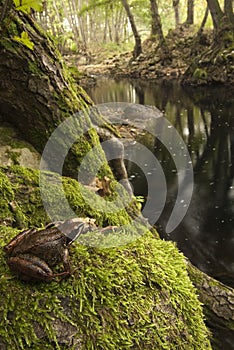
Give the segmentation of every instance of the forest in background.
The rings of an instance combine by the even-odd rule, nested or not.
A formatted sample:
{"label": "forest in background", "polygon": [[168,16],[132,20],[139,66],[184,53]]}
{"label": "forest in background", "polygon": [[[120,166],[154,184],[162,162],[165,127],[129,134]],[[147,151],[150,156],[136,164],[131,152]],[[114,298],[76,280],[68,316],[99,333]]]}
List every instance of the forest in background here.
{"label": "forest in background", "polygon": [[[170,30],[175,28],[182,24],[191,25],[198,31],[207,28],[211,29],[213,26],[212,18],[208,9],[207,1],[203,0],[189,0],[185,1],[175,0],[171,1],[151,0],[150,1],[140,0],[67,0],[63,2],[55,0],[49,0],[43,3],[43,11],[36,14],[37,19],[43,28],[53,36],[62,52],[71,51],[78,52],[82,51],[85,52],[89,49],[96,51],[99,46],[112,50],[131,49],[134,44],[134,39],[138,34],[142,42],[149,37],[160,41],[160,36],[166,36]],[[218,2],[217,0],[209,0],[209,7],[214,7],[215,12],[219,11],[219,7],[231,16],[233,16],[232,5],[232,0],[227,0]]]}
{"label": "forest in background", "polygon": [[[68,62],[73,55],[73,63],[79,70],[81,65],[105,64],[107,69],[95,70],[88,71],[88,73],[108,74],[138,78],[156,79],[163,77],[182,78],[184,82],[196,85],[215,83],[234,83],[234,23],[233,0],[190,0],[184,1],[176,0],[164,2],[157,0],[144,1],[140,0],[67,0],[62,3],[55,0],[50,0],[43,3],[41,11],[34,14],[35,18],[45,31],[51,35],[61,53],[68,57]],[[114,61],[118,55],[118,62]],[[110,57],[113,61],[107,61]],[[36,0],[39,4],[41,0]]]}
{"label": "forest in background", "polygon": [[[63,52],[80,52],[95,51],[101,48],[111,51],[119,52],[123,50],[132,50],[134,43],[134,36],[131,21],[133,21],[136,29],[142,41],[153,36],[157,41],[157,33],[159,33],[158,22],[161,23],[162,32],[164,36],[167,35],[168,31],[177,27],[181,24],[194,25],[197,30],[202,26],[208,28],[212,28],[212,20],[210,15],[207,11],[207,5],[205,0],[194,0],[182,1],[178,0],[168,1],[155,1],[135,0],[131,1],[107,0],[67,0],[63,2],[55,0],[47,0],[43,6],[43,11],[36,15],[37,19],[45,30],[51,34],[57,43],[59,48]],[[155,8],[157,18],[155,23]],[[202,23],[205,15],[205,24]]]}

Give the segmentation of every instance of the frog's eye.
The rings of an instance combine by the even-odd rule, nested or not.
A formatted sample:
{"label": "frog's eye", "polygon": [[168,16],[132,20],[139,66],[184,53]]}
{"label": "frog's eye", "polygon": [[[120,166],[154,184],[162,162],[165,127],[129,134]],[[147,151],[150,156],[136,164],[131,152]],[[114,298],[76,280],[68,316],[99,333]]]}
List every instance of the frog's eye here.
{"label": "frog's eye", "polygon": [[[78,238],[80,234],[84,231],[84,225],[85,227],[84,223],[75,223],[77,224],[73,225],[69,231],[65,232],[64,233],[67,237],[68,241],[68,244],[70,244]],[[60,227],[60,229],[63,233],[63,230],[62,231]]]}
{"label": "frog's eye", "polygon": [[64,221],[53,221],[55,222],[51,222],[46,225],[45,228],[46,229],[52,228],[60,226],[63,222]]}

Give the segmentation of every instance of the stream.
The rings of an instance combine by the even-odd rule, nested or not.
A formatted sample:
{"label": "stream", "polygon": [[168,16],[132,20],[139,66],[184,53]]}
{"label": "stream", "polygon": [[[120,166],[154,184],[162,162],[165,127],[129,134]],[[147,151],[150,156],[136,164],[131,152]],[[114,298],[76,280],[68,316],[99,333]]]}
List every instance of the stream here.
{"label": "stream", "polygon": [[[176,199],[178,184],[175,166],[166,148],[155,138],[150,135],[139,136],[138,141],[149,149],[156,157],[162,166],[165,177],[168,192],[164,209],[156,223],[156,227],[162,238],[175,241],[180,249],[190,260],[193,264],[203,271],[230,286],[234,288],[234,157],[234,89],[217,86],[213,87],[185,88],[175,82],[159,82],[132,80],[116,80],[102,77],[98,78],[96,86],[86,89],[96,104],[112,102],[127,102],[145,105],[156,106],[179,133],[187,147],[191,158],[194,175],[194,186],[191,203],[185,216],[179,225],[171,233],[166,233],[165,227]],[[138,166],[130,161],[126,161],[127,171],[136,196],[147,197],[147,182],[144,174]],[[157,175],[146,153],[144,161],[147,173],[155,179]],[[126,154],[136,151],[129,146],[126,150]],[[144,215],[150,219],[150,213],[145,210]]]}

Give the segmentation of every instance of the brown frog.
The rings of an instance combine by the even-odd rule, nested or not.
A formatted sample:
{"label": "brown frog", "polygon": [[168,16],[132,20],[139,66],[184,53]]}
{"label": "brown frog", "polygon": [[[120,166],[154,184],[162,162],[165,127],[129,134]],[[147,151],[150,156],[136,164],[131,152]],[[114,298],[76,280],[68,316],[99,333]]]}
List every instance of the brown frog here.
{"label": "brown frog", "polygon": [[[68,248],[71,243],[77,239],[79,235],[91,231],[94,224],[83,218],[74,219],[68,220],[62,223],[60,222],[49,224],[46,228],[41,230],[34,229],[28,229],[21,232],[7,244],[4,248],[6,254],[7,262],[12,272],[18,275],[19,278],[26,281],[45,281],[50,282],[57,276],[67,276],[71,273],[68,255]],[[64,271],[60,273],[53,273],[51,268],[61,262],[63,261]]]}

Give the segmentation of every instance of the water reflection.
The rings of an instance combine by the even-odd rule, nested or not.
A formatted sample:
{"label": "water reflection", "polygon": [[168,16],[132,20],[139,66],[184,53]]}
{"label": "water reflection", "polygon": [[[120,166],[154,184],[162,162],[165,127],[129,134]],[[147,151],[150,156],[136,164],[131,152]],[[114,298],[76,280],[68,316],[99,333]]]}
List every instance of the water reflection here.
{"label": "water reflection", "polygon": [[[113,102],[132,102],[155,106],[165,113],[166,117],[178,131],[188,148],[192,160],[194,172],[194,189],[192,201],[188,211],[181,224],[168,236],[164,230],[174,204],[177,194],[177,177],[174,163],[169,153],[160,142],[149,134],[139,135],[137,141],[142,143],[156,155],[163,168],[167,180],[168,192],[165,209],[157,223],[158,229],[162,237],[176,241],[180,249],[188,256],[190,260],[202,270],[234,287],[234,197],[234,88],[185,88],[175,83],[162,83],[131,81],[117,81],[105,79],[99,81],[97,86],[92,88],[89,93],[96,103]],[[143,174],[135,164],[129,162],[127,165],[130,178],[136,195],[148,196],[148,191],[146,180]],[[144,159],[147,173],[155,179],[155,196],[157,196],[157,174],[151,163]],[[126,152],[135,152],[129,148]]]}

